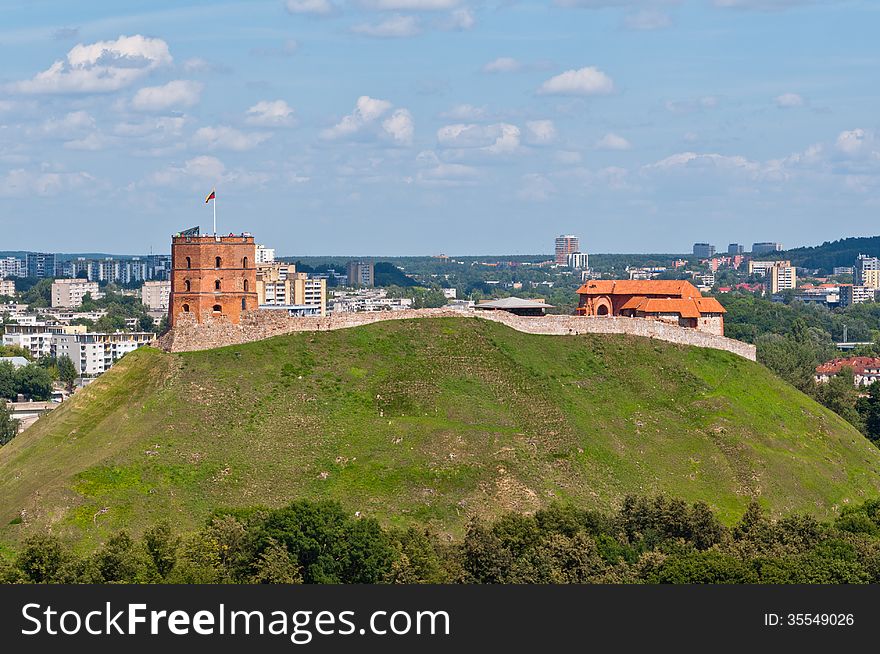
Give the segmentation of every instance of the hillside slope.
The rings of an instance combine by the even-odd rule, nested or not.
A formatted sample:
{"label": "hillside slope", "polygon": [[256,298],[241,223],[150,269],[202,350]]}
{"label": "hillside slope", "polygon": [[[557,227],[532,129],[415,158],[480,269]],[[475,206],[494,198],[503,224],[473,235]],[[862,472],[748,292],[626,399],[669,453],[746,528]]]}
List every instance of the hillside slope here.
{"label": "hillside slope", "polygon": [[12,547],[29,533],[44,529],[80,539],[89,548],[116,528],[140,529],[165,517],[182,530],[194,526],[216,506],[279,505],[296,498],[335,498],[347,508],[392,524],[428,523],[441,531],[458,533],[471,515],[492,516],[508,510],[532,510],[557,499],[591,507],[613,507],[628,493],[667,493],[712,504],[727,521],[737,518],[753,495],[777,514],[805,510],[824,517],[843,504],[880,496],[880,452],[849,425],[757,364],[725,352],[677,346],[628,336],[555,337],[524,334],[488,321],[450,318],[394,321],[329,332],[296,334],[222,349],[173,355],[147,348],[128,355],[104,376],[0,450],[0,542]]}

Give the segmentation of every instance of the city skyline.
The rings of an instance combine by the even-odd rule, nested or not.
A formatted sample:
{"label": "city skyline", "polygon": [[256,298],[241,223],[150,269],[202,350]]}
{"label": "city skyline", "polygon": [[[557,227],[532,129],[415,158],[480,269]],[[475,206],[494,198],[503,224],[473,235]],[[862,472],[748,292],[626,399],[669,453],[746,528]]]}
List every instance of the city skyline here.
{"label": "city skyline", "polygon": [[[790,247],[873,233],[880,179],[877,92],[867,81],[878,62],[873,28],[880,10],[866,1],[730,0],[558,0],[554,3],[447,0],[299,0],[252,2],[129,2],[109,16],[103,3],[50,1],[7,6],[0,44],[6,63],[0,85],[0,210],[4,251],[165,253],[170,234],[199,223],[207,231],[213,217],[203,198],[216,186],[219,233],[248,231],[283,255],[365,256],[523,254],[548,251],[554,234],[576,233],[587,252],[687,252],[694,241],[725,245],[771,238]],[[838,234],[840,219],[848,221],[847,234]]]}

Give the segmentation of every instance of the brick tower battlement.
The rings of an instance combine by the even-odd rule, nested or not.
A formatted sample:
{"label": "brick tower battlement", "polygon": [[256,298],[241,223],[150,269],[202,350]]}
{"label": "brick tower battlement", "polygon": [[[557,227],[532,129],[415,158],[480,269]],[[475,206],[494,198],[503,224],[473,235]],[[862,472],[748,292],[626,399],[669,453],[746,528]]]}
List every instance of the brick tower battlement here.
{"label": "brick tower battlement", "polygon": [[254,238],[251,234],[208,235],[186,232],[172,236],[172,256],[171,289],[169,301],[169,325],[173,326],[177,317],[183,314],[192,314],[197,323],[202,323],[207,319],[224,317],[234,324],[238,324],[243,311],[257,310],[258,306],[255,263],[256,251]]}

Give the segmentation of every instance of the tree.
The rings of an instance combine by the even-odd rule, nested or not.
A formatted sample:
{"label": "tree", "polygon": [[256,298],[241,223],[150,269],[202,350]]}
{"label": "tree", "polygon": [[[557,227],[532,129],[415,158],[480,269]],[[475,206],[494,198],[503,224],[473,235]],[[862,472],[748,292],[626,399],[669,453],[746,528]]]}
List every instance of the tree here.
{"label": "tree", "polygon": [[880,444],[880,383],[874,382],[868,388],[868,396],[857,399],[856,408],[859,414],[865,435],[876,444]]}
{"label": "tree", "polygon": [[57,359],[57,372],[59,381],[65,384],[68,392],[73,392],[75,381],[78,375],[75,366],[69,356],[63,355]]}
{"label": "tree", "polygon": [[16,371],[11,362],[4,361],[0,363],[0,398],[3,398],[14,401],[17,397],[18,385],[16,377]]}
{"label": "tree", "polygon": [[0,446],[4,445],[12,440],[18,433],[20,421],[12,417],[11,410],[4,400],[0,398]]}
{"label": "tree", "polygon": [[862,428],[860,414],[856,409],[856,404],[859,397],[859,393],[855,386],[853,370],[845,366],[839,373],[831,377],[828,382],[819,385],[817,398],[822,404],[836,413],[858,428]]}
{"label": "tree", "polygon": [[52,391],[52,378],[49,372],[37,365],[32,364],[24,366],[15,371],[15,377],[17,392],[25,395],[28,399],[44,401],[50,399]]}

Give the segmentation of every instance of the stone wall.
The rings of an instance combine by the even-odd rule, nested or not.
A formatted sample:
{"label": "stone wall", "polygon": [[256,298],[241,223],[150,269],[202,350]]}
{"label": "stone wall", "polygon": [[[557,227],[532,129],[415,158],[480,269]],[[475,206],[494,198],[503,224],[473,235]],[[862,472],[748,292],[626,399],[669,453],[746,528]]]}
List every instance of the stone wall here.
{"label": "stone wall", "polygon": [[755,346],[721,336],[654,320],[616,316],[581,316],[551,315],[540,317],[521,317],[502,311],[461,311],[444,309],[411,310],[358,313],[343,313],[325,317],[288,317],[285,312],[256,310],[243,312],[239,324],[233,324],[222,317],[199,324],[183,315],[172,330],[157,341],[158,346],[167,351],[180,352],[209,349],[255,341],[286,333],[320,331],[354,327],[387,320],[439,317],[452,317],[493,320],[525,333],[552,335],[606,334],[625,334],[656,339],[678,344],[710,348],[728,351],[750,360],[756,360]]}

